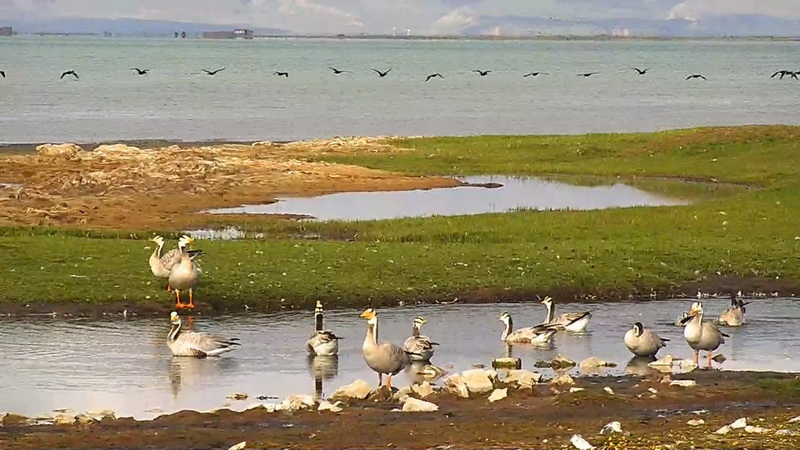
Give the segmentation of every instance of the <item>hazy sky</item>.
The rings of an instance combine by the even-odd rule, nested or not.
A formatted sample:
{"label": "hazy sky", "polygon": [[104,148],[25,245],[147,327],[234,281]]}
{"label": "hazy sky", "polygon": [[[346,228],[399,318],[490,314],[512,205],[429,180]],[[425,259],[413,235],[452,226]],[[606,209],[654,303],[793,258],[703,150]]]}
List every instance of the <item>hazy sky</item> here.
{"label": "hazy sky", "polygon": [[578,20],[621,18],[655,19],[680,18],[700,20],[711,15],[756,14],[788,18],[800,18],[800,0],[440,0],[0,0],[0,21],[5,18],[49,19],[71,17],[98,18],[130,18],[168,20],[221,24],[244,24],[255,27],[271,27],[303,32],[391,32],[392,28],[402,29],[409,27],[416,33],[443,33],[456,32],[464,27],[479,23],[481,17],[493,16],[539,17]]}

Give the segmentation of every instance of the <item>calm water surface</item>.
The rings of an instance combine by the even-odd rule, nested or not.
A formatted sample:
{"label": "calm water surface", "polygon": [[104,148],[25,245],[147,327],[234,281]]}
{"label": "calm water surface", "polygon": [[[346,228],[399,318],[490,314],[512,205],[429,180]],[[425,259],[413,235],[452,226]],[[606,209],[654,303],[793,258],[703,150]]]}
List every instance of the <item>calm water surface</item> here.
{"label": "calm water surface", "polygon": [[[196,317],[193,325],[195,330],[242,338],[242,348],[216,359],[173,358],[165,344],[169,319],[62,320],[46,318],[0,319],[0,352],[5,360],[0,379],[0,410],[32,415],[49,413],[56,408],[71,408],[77,411],[101,408],[114,409],[119,415],[148,418],[182,409],[207,410],[223,406],[229,393],[244,392],[252,396],[246,401],[233,403],[231,407],[239,410],[255,402],[258,395],[284,396],[292,393],[314,393],[314,368],[307,359],[303,344],[313,329],[313,316],[309,311],[274,314],[252,314],[210,318]],[[411,320],[420,313],[430,320],[424,332],[440,343],[432,362],[455,371],[471,368],[476,363],[490,365],[492,358],[504,355],[504,346],[499,339],[502,325],[496,320],[503,311],[512,313],[517,326],[531,325],[542,320],[546,309],[537,303],[522,304],[464,305],[456,304],[379,310],[381,338],[400,343],[410,334]],[[593,315],[586,335],[559,334],[549,350],[515,346],[513,355],[523,358],[523,367],[531,368],[536,360],[553,358],[559,352],[578,362],[593,355],[620,364],[606,373],[622,374],[631,357],[621,340],[631,323],[639,320],[673,342],[661,353],[690,358],[693,354],[682,337],[682,329],[671,325],[681,312],[689,308],[691,300],[673,300],[645,303],[587,304],[561,304],[562,311],[591,310]],[[761,299],[748,306],[748,325],[727,331],[731,336],[720,350],[728,359],[718,367],[724,370],[800,371],[800,361],[796,357],[800,299]],[[360,353],[366,325],[357,310],[328,311],[325,325],[343,337],[337,364],[327,368],[322,392],[328,396],[335,388],[359,378],[377,383],[377,376],[367,368]],[[721,299],[703,302],[709,315],[720,314],[729,301]],[[396,386],[408,384],[408,377],[402,374],[396,378]]]}
{"label": "calm water surface", "polygon": [[239,207],[215,209],[208,212],[219,214],[290,214],[307,215],[319,220],[372,220],[441,215],[445,216],[503,212],[519,209],[551,210],[558,209],[588,210],[640,206],[658,206],[684,204],[688,202],[653,194],[622,184],[602,186],[578,186],[535,178],[499,176],[474,176],[458,178],[471,184],[500,183],[501,187],[462,186],[458,187],[423,190],[384,192],[355,192],[339,193],[313,197],[280,197],[276,203],[264,205],[244,205]]}
{"label": "calm water surface", "polygon": [[[576,133],[607,131],[641,131],[705,125],[767,123],[800,124],[796,106],[800,85],[792,80],[769,80],[773,71],[796,65],[799,42],[697,41],[690,42],[434,41],[276,39],[247,41],[18,36],[0,40],[0,65],[8,77],[0,80],[0,142],[83,141],[135,139],[179,139],[284,140],[341,135],[443,135]],[[58,79],[62,71],[77,70],[81,80]],[[228,67],[213,78],[202,73],[201,68]],[[690,73],[704,73],[708,82],[683,80]],[[378,78],[369,68],[394,69],[386,78]],[[647,76],[638,76],[629,67],[652,67]],[[136,76],[130,67],[152,68],[148,76]],[[446,78],[424,83],[426,75],[440,71]],[[327,65],[354,71],[335,77]],[[528,71],[546,71],[552,75],[522,78]],[[472,69],[493,69],[488,77],[478,77]],[[289,79],[271,75],[274,70],[290,71]],[[600,72],[590,78],[576,77],[577,72]]]}

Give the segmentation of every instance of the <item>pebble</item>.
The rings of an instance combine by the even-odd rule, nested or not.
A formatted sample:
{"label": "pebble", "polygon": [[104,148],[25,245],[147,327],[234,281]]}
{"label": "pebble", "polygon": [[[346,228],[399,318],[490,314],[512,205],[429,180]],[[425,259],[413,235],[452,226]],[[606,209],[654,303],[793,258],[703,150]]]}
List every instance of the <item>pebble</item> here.
{"label": "pebble", "polygon": [[790,423],[799,422],[800,420],[800,416],[798,416],[793,418],[788,421]]}
{"label": "pebble", "polygon": [[613,389],[607,386],[603,388],[604,391],[611,395],[614,395],[614,393]]}
{"label": "pebble", "polygon": [[591,450],[596,448],[586,441],[581,435],[576,434],[571,437],[570,442],[573,446],[579,450]]}
{"label": "pebble", "polygon": [[488,398],[488,401],[491,403],[501,400],[507,397],[507,388],[502,388],[504,389],[495,389],[492,393]]}
{"label": "pebble", "polygon": [[438,411],[439,407],[436,404],[422,400],[419,400],[409,396],[403,404],[402,411],[405,412],[431,412]]}
{"label": "pebble", "polygon": [[549,384],[556,385],[574,385],[575,383],[574,379],[568,374],[566,373],[562,373],[564,374],[559,375],[551,380]]}
{"label": "pebble", "polygon": [[575,393],[583,391],[585,391],[585,388],[575,387],[571,387],[569,391],[571,393]]}
{"label": "pebble", "polygon": [[324,400],[320,402],[320,403],[317,409],[319,411],[329,411],[335,413],[341,412],[343,409],[339,406],[340,402],[332,403],[328,401]]}
{"label": "pebble", "polygon": [[687,422],[688,425],[693,426],[698,426],[704,424],[706,424],[705,423],[704,419],[692,419]]}
{"label": "pebble", "polygon": [[732,429],[741,429],[746,427],[747,425],[747,419],[745,418],[740,418],[735,421],[728,426]]}
{"label": "pebble", "polygon": [[670,382],[670,386],[691,387],[693,387],[697,385],[696,381],[692,380],[674,380]]}
{"label": "pebble", "polygon": [[722,435],[724,435],[730,432],[731,430],[730,426],[728,425],[726,425],[722,427],[715,431],[715,434]]}
{"label": "pebble", "polygon": [[768,431],[766,428],[754,426],[747,425],[744,429],[745,432],[750,433],[758,434],[762,434]]}
{"label": "pebble", "polygon": [[242,450],[246,448],[246,441],[244,441],[230,447],[228,450]]}
{"label": "pebble", "polygon": [[622,433],[622,429],[621,424],[619,421],[614,421],[607,424],[601,429],[600,434]]}
{"label": "pebble", "polygon": [[655,390],[657,389],[651,388],[646,389],[653,394],[655,394],[659,391]]}

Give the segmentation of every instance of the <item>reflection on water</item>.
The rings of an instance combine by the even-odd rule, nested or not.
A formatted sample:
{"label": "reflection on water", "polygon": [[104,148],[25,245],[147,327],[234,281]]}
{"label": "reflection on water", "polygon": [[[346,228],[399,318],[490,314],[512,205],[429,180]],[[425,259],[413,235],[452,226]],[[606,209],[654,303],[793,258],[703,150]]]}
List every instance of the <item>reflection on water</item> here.
{"label": "reflection on water", "polygon": [[[5,361],[0,383],[0,411],[31,415],[48,413],[57,408],[70,408],[80,412],[91,409],[114,409],[118,415],[149,419],[158,413],[183,409],[208,410],[222,406],[230,393],[243,392],[250,396],[250,401],[231,401],[232,409],[244,409],[258,396],[279,396],[314,392],[322,396],[358,378],[377,385],[377,375],[367,368],[360,353],[366,327],[357,310],[327,311],[325,325],[343,337],[338,358],[308,358],[304,344],[314,325],[307,311],[194,318],[194,330],[241,338],[242,347],[217,359],[173,358],[165,344],[169,317],[151,318],[64,321],[51,318],[0,319],[0,353]],[[494,358],[508,356],[522,359],[523,368],[532,369],[536,360],[549,360],[560,353],[577,362],[593,355],[619,365],[602,371],[609,374],[653,374],[646,361],[632,358],[621,340],[633,322],[639,321],[671,341],[659,355],[673,354],[676,358],[692,358],[694,354],[682,338],[682,328],[673,325],[674,318],[687,308],[691,299],[646,303],[585,304],[559,305],[561,311],[590,310],[593,316],[585,335],[557,334],[550,348],[516,345],[509,352],[500,337],[503,326],[495,319],[506,310],[520,327],[539,323],[547,312],[539,303],[483,305],[441,305],[380,310],[381,338],[400,344],[409,335],[412,318],[422,314],[429,320],[425,333],[440,343],[432,362],[451,373],[471,368],[477,363],[489,367]],[[794,299],[758,299],[748,306],[748,325],[725,330],[731,336],[719,350],[729,359],[716,367],[726,370],[755,370],[800,371],[800,360],[795,358],[800,308]],[[398,386],[434,375],[427,367],[412,367],[394,380]],[[704,304],[711,317],[728,307],[728,299],[708,299]],[[571,374],[580,375],[580,368],[573,368]],[[553,376],[550,370],[541,370],[546,376]]]}
{"label": "reflection on water", "polygon": [[589,210],[639,206],[657,206],[686,204],[687,202],[653,194],[622,184],[602,186],[579,186],[536,178],[500,176],[472,176],[459,179],[471,184],[503,184],[499,187],[463,186],[437,189],[383,192],[355,192],[339,193],[313,197],[287,197],[266,205],[245,205],[238,207],[214,209],[207,212],[215,214],[289,214],[310,216],[319,220],[370,220],[441,215],[445,216],[503,212],[519,209],[552,210],[560,209]]}

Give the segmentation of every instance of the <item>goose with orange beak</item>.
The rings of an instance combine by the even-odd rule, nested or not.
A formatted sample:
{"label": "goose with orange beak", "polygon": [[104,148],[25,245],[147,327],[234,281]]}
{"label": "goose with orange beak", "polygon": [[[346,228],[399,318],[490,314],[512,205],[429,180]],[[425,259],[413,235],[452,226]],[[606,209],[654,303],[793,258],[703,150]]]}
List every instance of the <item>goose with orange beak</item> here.
{"label": "goose with orange beak", "polygon": [[[188,236],[182,236],[179,240],[178,248],[180,249],[180,262],[172,268],[169,274],[168,281],[176,295],[176,308],[194,308],[193,299],[193,288],[197,286],[199,282],[199,272],[197,267],[186,248],[190,243],[194,242],[194,239]],[[189,304],[182,303],[180,297],[180,292],[188,289],[189,297]]]}
{"label": "goose with orange beak", "polygon": [[699,351],[708,351],[708,367],[711,367],[713,352],[725,342],[724,338],[729,336],[720,331],[712,322],[703,322],[703,308],[701,302],[694,302],[686,318],[681,321],[685,324],[684,331],[685,340],[694,351],[695,355],[695,363],[699,364]]}
{"label": "goose with orange beak", "polygon": [[377,314],[372,308],[368,308],[359,317],[366,319],[368,324],[366,336],[362,348],[363,355],[365,361],[370,368],[378,374],[379,380],[379,388],[383,383],[382,375],[387,374],[387,386],[391,389],[391,378],[406,367],[411,365],[410,353],[406,351],[401,347],[395,344],[388,342],[380,342],[377,340],[378,332],[378,321]]}

